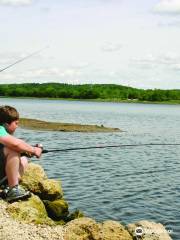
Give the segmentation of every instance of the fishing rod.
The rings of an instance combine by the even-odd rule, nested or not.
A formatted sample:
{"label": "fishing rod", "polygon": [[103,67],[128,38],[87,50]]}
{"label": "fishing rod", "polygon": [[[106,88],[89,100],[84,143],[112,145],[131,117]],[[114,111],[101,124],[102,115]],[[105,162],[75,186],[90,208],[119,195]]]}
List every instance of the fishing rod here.
{"label": "fishing rod", "polygon": [[49,47],[47,46],[43,48],[41,48],[41,49],[30,54],[25,57],[24,57],[9,65],[1,69],[0,68],[0,72],[2,72],[7,69],[25,60],[41,52],[45,49]]}
{"label": "fishing rod", "polygon": [[146,144],[128,144],[112,145],[101,145],[85,147],[66,148],[64,149],[52,149],[48,150],[44,149],[43,148],[42,153],[61,152],[72,151],[80,150],[95,149],[102,148],[100,149],[105,148],[115,148],[132,147],[140,147],[145,146],[143,147],[150,146],[180,146],[180,143],[148,143]]}

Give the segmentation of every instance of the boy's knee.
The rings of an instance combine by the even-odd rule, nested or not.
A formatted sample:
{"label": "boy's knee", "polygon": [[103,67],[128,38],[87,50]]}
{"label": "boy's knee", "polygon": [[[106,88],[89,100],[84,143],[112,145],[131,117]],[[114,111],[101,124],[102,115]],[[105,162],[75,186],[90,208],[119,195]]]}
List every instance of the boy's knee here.
{"label": "boy's knee", "polygon": [[21,166],[25,168],[28,164],[28,160],[27,157],[23,156],[20,158],[20,162]]}
{"label": "boy's knee", "polygon": [[4,155],[7,160],[10,156],[10,158],[13,157],[20,157],[20,153],[17,152],[7,147],[4,147]]}
{"label": "boy's knee", "polygon": [[20,158],[20,162],[19,173],[19,180],[20,180],[24,173],[28,165],[28,159],[24,156]]}

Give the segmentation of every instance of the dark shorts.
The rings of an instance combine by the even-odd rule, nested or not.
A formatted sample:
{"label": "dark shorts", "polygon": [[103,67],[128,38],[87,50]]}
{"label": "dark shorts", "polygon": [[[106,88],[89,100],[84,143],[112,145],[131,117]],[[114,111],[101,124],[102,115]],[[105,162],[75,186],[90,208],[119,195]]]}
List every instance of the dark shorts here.
{"label": "dark shorts", "polygon": [[4,176],[5,178],[6,173],[5,175],[5,158],[3,150],[4,146],[5,145],[0,144],[0,181]]}

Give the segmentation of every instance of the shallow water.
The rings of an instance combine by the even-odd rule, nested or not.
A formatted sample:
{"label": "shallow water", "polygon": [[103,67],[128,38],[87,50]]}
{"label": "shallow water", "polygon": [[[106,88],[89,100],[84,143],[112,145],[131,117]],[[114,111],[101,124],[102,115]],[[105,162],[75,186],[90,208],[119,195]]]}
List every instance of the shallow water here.
{"label": "shallow water", "polygon": [[[177,240],[180,233],[180,188],[179,184],[180,180],[180,146],[150,146],[146,147],[136,147],[97,149],[63,152],[44,154],[38,163],[42,164],[50,178],[58,178],[62,180],[65,197],[69,202],[71,210],[78,208],[82,210],[85,214],[98,220],[113,219],[127,224],[133,222],[145,219],[160,222],[165,225],[166,229],[172,231],[172,238]],[[180,112],[180,105],[131,104],[123,103],[104,103],[71,101],[19,99],[7,99],[0,99],[1,104],[7,104],[15,106],[19,111],[22,117],[36,118],[44,120],[101,125],[120,128],[125,131],[121,133],[75,133],[35,131],[18,129],[17,135],[33,144],[41,141],[46,149],[61,149],[71,147],[95,146],[99,144],[118,144],[161,143],[180,143],[180,130],[179,126]]]}

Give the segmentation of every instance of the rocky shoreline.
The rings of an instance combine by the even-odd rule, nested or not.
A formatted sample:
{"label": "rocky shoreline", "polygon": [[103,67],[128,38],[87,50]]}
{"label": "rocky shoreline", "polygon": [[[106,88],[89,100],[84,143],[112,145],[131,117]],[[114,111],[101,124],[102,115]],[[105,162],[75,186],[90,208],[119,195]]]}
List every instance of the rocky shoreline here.
{"label": "rocky shoreline", "polygon": [[48,179],[42,167],[36,164],[30,163],[26,172],[22,179],[21,185],[30,190],[32,195],[29,199],[12,203],[8,203],[2,199],[0,201],[0,240],[45,240],[43,239],[52,240],[134,240],[138,239],[147,240],[171,240],[170,236],[162,224],[146,221],[142,221],[125,226],[118,222],[109,220],[99,223],[92,219],[84,216],[81,212],[77,210],[71,214],[69,211],[68,204],[64,197],[60,182],[52,179]]}

